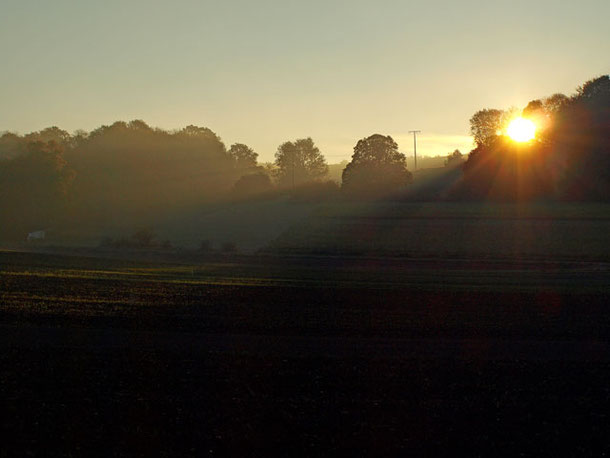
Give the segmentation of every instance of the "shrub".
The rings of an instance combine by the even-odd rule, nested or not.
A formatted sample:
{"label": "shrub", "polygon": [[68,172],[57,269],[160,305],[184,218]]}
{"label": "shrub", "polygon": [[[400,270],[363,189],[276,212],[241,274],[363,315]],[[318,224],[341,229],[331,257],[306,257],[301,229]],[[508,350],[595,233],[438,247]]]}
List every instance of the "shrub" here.
{"label": "shrub", "polygon": [[234,185],[232,191],[233,198],[242,199],[250,198],[267,193],[273,189],[273,186],[269,175],[263,172],[251,174],[242,176]]}

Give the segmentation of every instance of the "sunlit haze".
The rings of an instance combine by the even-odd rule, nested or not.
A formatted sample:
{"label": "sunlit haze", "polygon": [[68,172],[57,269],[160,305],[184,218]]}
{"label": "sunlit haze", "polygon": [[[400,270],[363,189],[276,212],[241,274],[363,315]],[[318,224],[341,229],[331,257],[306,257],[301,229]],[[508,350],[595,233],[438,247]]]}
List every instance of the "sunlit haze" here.
{"label": "sunlit haze", "polygon": [[534,123],[530,120],[519,117],[511,121],[507,128],[506,132],[509,137],[513,140],[517,142],[526,142],[531,140],[535,138],[536,127]]}
{"label": "sunlit haze", "polygon": [[87,450],[101,456],[335,456],[520,456],[608,456],[610,339],[610,0],[0,0],[0,400],[3,413],[1,456],[73,456]]}
{"label": "sunlit haze", "polygon": [[533,98],[558,92],[571,93],[577,85],[610,69],[607,20],[610,15],[610,2],[599,0],[575,2],[539,1],[488,2],[368,1],[175,1],[107,1],[103,2],[3,0],[0,21],[0,51],[3,63],[0,75],[0,129],[24,133],[55,125],[69,131],[90,130],[117,120],[141,119],[152,125],[171,130],[193,124],[211,128],[228,145],[237,142],[246,143],[259,153],[261,162],[271,160],[280,142],[311,136],[330,163],[348,159],[357,140],[375,132],[393,136],[402,152],[412,155],[413,142],[407,131],[419,129],[418,154],[427,155],[446,154],[456,148],[466,152],[472,148],[468,120],[479,108],[523,107]]}

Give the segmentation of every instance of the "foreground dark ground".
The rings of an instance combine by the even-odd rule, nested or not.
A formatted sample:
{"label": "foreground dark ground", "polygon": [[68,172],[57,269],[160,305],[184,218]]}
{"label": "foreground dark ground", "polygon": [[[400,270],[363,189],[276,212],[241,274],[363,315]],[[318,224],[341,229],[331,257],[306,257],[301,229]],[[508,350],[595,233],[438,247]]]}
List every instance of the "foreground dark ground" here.
{"label": "foreground dark ground", "polygon": [[605,263],[467,260],[394,260],[334,258],[230,258],[168,264],[4,252],[0,254],[1,348],[2,455],[213,455],[254,456],[335,455],[346,450],[352,455],[493,455],[600,455],[608,450],[610,391],[607,382],[610,372],[608,267]]}

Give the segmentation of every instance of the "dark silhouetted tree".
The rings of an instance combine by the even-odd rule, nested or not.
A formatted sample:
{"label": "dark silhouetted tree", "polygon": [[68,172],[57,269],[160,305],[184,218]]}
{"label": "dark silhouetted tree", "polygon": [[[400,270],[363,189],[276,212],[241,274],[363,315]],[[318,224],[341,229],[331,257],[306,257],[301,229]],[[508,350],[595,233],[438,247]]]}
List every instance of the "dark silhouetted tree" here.
{"label": "dark silhouetted tree", "polygon": [[545,108],[544,104],[541,100],[537,99],[529,102],[527,106],[522,110],[522,116],[528,118],[538,115],[545,112]]}
{"label": "dark silhouetted tree", "polygon": [[[554,107],[546,103],[546,99],[544,100],[537,99],[529,102],[527,106],[522,110],[521,116],[530,120],[533,121],[536,126],[536,134],[534,142],[543,143],[548,143],[554,118],[556,113],[553,111]],[[555,102],[560,102],[556,98]]]}
{"label": "dark silhouetted tree", "polygon": [[53,142],[58,145],[64,148],[71,146],[72,137],[68,132],[61,129],[55,126],[49,127],[37,132],[33,132],[24,136],[24,140],[28,143],[33,142],[41,142],[46,143]]}
{"label": "dark silhouetted tree", "polygon": [[411,180],[412,176],[406,167],[406,157],[398,151],[398,147],[395,141],[389,136],[375,134],[359,141],[354,148],[354,152],[351,162],[347,164],[342,175],[342,189],[348,193],[358,195],[362,197],[376,197],[402,190]]}
{"label": "dark silhouetted tree", "polygon": [[548,97],[543,100],[544,108],[546,112],[554,114],[559,112],[564,109],[571,99],[565,95],[561,93],[557,93]]}
{"label": "dark silhouetted tree", "polygon": [[577,92],[563,110],[557,114],[554,131],[555,148],[559,156],[565,160],[564,172],[560,184],[560,193],[564,198],[580,200],[585,199],[610,201],[610,79],[607,74],[588,81],[578,88]]}
{"label": "dark silhouetted tree", "polygon": [[607,74],[588,81],[581,86],[577,88],[577,93],[575,98],[580,101],[595,100],[598,102],[607,102],[610,95],[610,78]]}
{"label": "dark silhouetted tree", "polygon": [[235,165],[238,169],[243,170],[251,169],[257,166],[257,160],[258,154],[252,149],[245,144],[235,143],[230,148],[228,151],[229,156],[233,159]]}
{"label": "dark silhouetted tree", "polygon": [[299,139],[293,142],[286,142],[280,145],[275,155],[275,164],[277,167],[277,179],[280,186],[295,186],[300,184],[319,180],[326,176],[328,171],[328,167],[324,158],[320,151],[315,145],[311,138]]}
{"label": "dark silhouetted tree", "polygon": [[12,159],[26,151],[27,142],[23,138],[16,134],[8,132],[5,132],[0,138],[0,160],[5,159]]}
{"label": "dark silhouetted tree", "polygon": [[21,236],[23,232],[46,227],[57,221],[62,215],[68,202],[69,194],[74,176],[74,172],[67,164],[63,157],[63,148],[55,142],[44,143],[40,142],[27,143],[26,151],[12,159],[0,161],[0,227],[7,236]]}
{"label": "dark silhouetted tree", "polygon": [[470,120],[470,130],[476,144],[480,146],[489,146],[500,133],[505,115],[504,110],[492,109],[484,109],[475,113]]}
{"label": "dark silhouetted tree", "polygon": [[569,98],[562,94],[555,94],[546,98],[531,101],[522,112],[522,116],[531,119],[537,125],[536,138],[525,144],[519,144],[504,136],[492,135],[500,118],[500,126],[508,117],[499,115],[499,110],[483,110],[476,113],[471,120],[473,134],[478,133],[477,147],[472,151],[463,167],[464,179],[456,189],[456,194],[467,198],[501,200],[528,200],[540,198],[553,198],[579,200],[610,200],[610,97],[610,81],[608,74],[588,81],[577,89],[576,94]]}
{"label": "dark silhouetted tree", "polygon": [[228,193],[236,180],[243,172],[238,171],[220,138],[208,128],[190,125],[179,131],[171,132],[152,128],[142,121],[136,120],[128,123],[120,122],[98,128],[86,136],[82,135],[74,148],[66,153],[66,158],[78,173],[75,183],[75,206],[80,216],[92,221],[102,221],[110,217],[124,219],[132,215],[164,211],[169,211],[172,207],[216,200],[224,193]]}

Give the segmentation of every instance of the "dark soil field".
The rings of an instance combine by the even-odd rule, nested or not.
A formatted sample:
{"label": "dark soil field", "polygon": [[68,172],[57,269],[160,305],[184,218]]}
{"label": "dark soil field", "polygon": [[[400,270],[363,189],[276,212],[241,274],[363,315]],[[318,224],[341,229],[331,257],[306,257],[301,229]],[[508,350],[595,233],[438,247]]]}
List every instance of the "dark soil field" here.
{"label": "dark soil field", "polygon": [[201,456],[456,455],[482,456],[601,455],[608,452],[610,393],[607,382],[610,371],[609,265],[600,261],[386,259],[335,257],[224,257],[148,262],[36,253],[0,252],[1,401],[2,456],[179,455]]}

